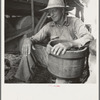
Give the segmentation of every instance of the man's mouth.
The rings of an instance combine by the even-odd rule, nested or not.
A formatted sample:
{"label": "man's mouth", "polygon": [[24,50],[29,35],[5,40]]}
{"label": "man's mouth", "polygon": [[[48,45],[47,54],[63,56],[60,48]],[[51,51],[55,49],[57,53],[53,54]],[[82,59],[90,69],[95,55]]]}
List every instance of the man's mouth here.
{"label": "man's mouth", "polygon": [[53,16],[52,19],[55,19],[56,17],[57,16]]}

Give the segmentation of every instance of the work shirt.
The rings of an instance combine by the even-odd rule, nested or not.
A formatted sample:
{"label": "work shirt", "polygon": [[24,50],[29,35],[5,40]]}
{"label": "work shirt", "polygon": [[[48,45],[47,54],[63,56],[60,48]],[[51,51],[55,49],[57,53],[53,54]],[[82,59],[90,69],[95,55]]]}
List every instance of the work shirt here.
{"label": "work shirt", "polygon": [[48,23],[35,35],[30,38],[34,44],[35,43],[41,42],[48,37],[50,38],[50,40],[60,39],[61,40],[65,40],[72,41],[76,43],[81,45],[82,46],[83,46],[88,42],[92,40],[93,38],[90,33],[85,26],[83,22],[79,19],[75,17],[67,17],[66,15],[64,22],[63,21],[62,25],[59,25],[52,21]]}

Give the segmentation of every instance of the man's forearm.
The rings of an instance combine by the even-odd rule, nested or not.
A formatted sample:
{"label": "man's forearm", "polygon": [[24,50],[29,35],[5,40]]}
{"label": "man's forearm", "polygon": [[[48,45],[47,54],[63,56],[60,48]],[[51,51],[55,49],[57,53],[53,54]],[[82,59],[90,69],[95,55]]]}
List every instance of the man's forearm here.
{"label": "man's forearm", "polygon": [[78,45],[78,47],[80,47],[85,46],[85,45],[93,40],[94,40],[93,36],[92,36],[89,34],[86,35],[78,39],[72,41],[73,45],[74,46]]}

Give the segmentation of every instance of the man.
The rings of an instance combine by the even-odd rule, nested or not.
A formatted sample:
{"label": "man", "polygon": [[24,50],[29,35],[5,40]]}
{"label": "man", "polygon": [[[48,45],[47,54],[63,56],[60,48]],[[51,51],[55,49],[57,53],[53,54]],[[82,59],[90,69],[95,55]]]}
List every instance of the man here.
{"label": "man", "polygon": [[[32,73],[33,72],[29,69],[29,65],[32,69],[32,67],[35,67],[36,63],[37,63],[47,68],[48,64],[48,54],[46,50],[46,47],[41,46],[37,45],[35,45],[43,41],[44,39],[49,38],[50,40],[54,40],[58,39],[67,40],[71,42],[65,43],[60,43],[56,45],[52,48],[53,53],[56,55],[64,54],[65,53],[67,49],[69,49],[73,47],[77,47],[79,48],[83,46],[87,43],[91,41],[93,38],[90,34],[81,20],[77,18],[67,17],[67,15],[65,13],[65,9],[69,9],[67,8],[66,8],[64,3],[63,0],[49,0],[48,5],[45,9],[41,10],[43,11],[47,11],[50,15],[53,21],[52,21],[48,23],[35,35],[29,38],[25,38],[23,44],[22,48],[22,52],[23,56],[21,61],[19,65],[19,68],[15,76],[15,77],[20,79],[24,81],[28,81],[30,73]],[[56,83],[66,83],[66,81],[65,79],[57,78],[56,79]]]}

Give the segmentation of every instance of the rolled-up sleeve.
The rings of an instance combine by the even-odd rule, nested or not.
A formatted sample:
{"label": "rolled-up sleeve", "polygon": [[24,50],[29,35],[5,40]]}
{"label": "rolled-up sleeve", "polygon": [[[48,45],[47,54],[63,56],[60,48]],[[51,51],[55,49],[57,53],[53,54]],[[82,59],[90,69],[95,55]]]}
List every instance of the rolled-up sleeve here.
{"label": "rolled-up sleeve", "polygon": [[78,18],[74,24],[74,32],[78,39],[74,40],[74,42],[81,45],[82,46],[83,46],[87,43],[93,40],[94,39],[90,32],[89,32],[83,22],[79,19]]}
{"label": "rolled-up sleeve", "polygon": [[49,34],[49,24],[47,24],[41,29],[40,30],[40,31],[33,36],[31,37],[30,38],[33,43],[38,43],[44,40]]}

